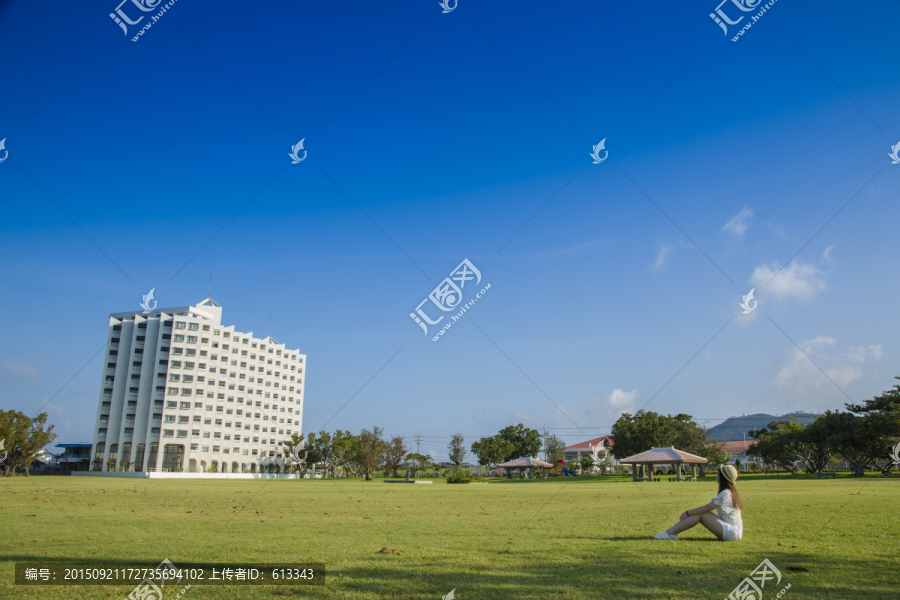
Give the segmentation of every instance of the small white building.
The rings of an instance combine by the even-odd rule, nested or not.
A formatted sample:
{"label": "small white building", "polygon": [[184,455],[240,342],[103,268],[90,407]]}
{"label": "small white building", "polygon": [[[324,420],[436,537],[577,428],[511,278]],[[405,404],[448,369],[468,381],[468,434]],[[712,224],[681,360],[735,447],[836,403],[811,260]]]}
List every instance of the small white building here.
{"label": "small white building", "polygon": [[609,460],[614,467],[619,467],[619,462],[611,453],[611,449],[614,443],[611,435],[605,435],[570,446],[565,449],[565,461],[580,461],[582,457],[589,457],[593,458],[596,454],[600,461]]}
{"label": "small white building", "polygon": [[209,298],[193,306],[111,314],[93,441],[92,471],[175,471],[235,473],[277,473],[285,471],[284,442],[302,431],[303,396],[306,356],[270,338],[258,338],[221,324],[222,308]]}

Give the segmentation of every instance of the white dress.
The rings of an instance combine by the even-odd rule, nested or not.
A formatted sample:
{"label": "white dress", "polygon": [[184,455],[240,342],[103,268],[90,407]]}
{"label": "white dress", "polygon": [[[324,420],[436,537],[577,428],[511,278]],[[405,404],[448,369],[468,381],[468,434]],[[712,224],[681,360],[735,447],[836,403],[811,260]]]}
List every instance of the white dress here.
{"label": "white dress", "polygon": [[738,541],[742,539],[743,528],[742,519],[740,510],[733,506],[732,492],[727,489],[719,493],[712,501],[717,507],[717,514],[723,522],[723,541]]}

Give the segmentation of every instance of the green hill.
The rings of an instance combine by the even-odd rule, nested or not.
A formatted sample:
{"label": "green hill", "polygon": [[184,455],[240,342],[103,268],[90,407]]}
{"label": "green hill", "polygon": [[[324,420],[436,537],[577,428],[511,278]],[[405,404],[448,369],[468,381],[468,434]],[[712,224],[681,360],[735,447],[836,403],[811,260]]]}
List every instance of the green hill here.
{"label": "green hill", "polygon": [[742,440],[748,430],[761,429],[773,421],[782,420],[787,420],[792,417],[798,422],[804,424],[812,423],[818,415],[814,413],[800,412],[795,412],[780,416],[761,413],[730,418],[709,430],[709,436],[712,441]]}

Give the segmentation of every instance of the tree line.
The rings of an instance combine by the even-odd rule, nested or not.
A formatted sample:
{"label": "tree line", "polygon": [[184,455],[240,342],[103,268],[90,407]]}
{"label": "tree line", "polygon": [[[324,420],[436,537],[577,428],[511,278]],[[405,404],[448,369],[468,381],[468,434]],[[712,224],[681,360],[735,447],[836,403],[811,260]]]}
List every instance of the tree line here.
{"label": "tree line", "polygon": [[758,442],[747,451],[762,461],[796,473],[801,467],[811,473],[821,472],[833,458],[842,457],[856,475],[863,475],[866,469],[876,467],[884,474],[889,474],[894,465],[892,455],[900,433],[900,385],[895,385],[892,389],[860,404],[845,403],[846,411],[827,411],[810,424],[806,425],[788,421],[776,421],[759,430],[750,431],[749,435]]}

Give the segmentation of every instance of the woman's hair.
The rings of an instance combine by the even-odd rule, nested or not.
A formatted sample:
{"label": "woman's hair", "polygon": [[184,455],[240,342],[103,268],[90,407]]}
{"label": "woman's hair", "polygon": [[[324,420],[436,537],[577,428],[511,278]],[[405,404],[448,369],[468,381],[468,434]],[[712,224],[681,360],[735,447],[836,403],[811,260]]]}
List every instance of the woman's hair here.
{"label": "woman's hair", "polygon": [[726,489],[730,491],[732,496],[732,505],[739,510],[742,510],[742,503],[739,495],[733,483],[729,482],[719,471],[717,477],[720,493]]}

